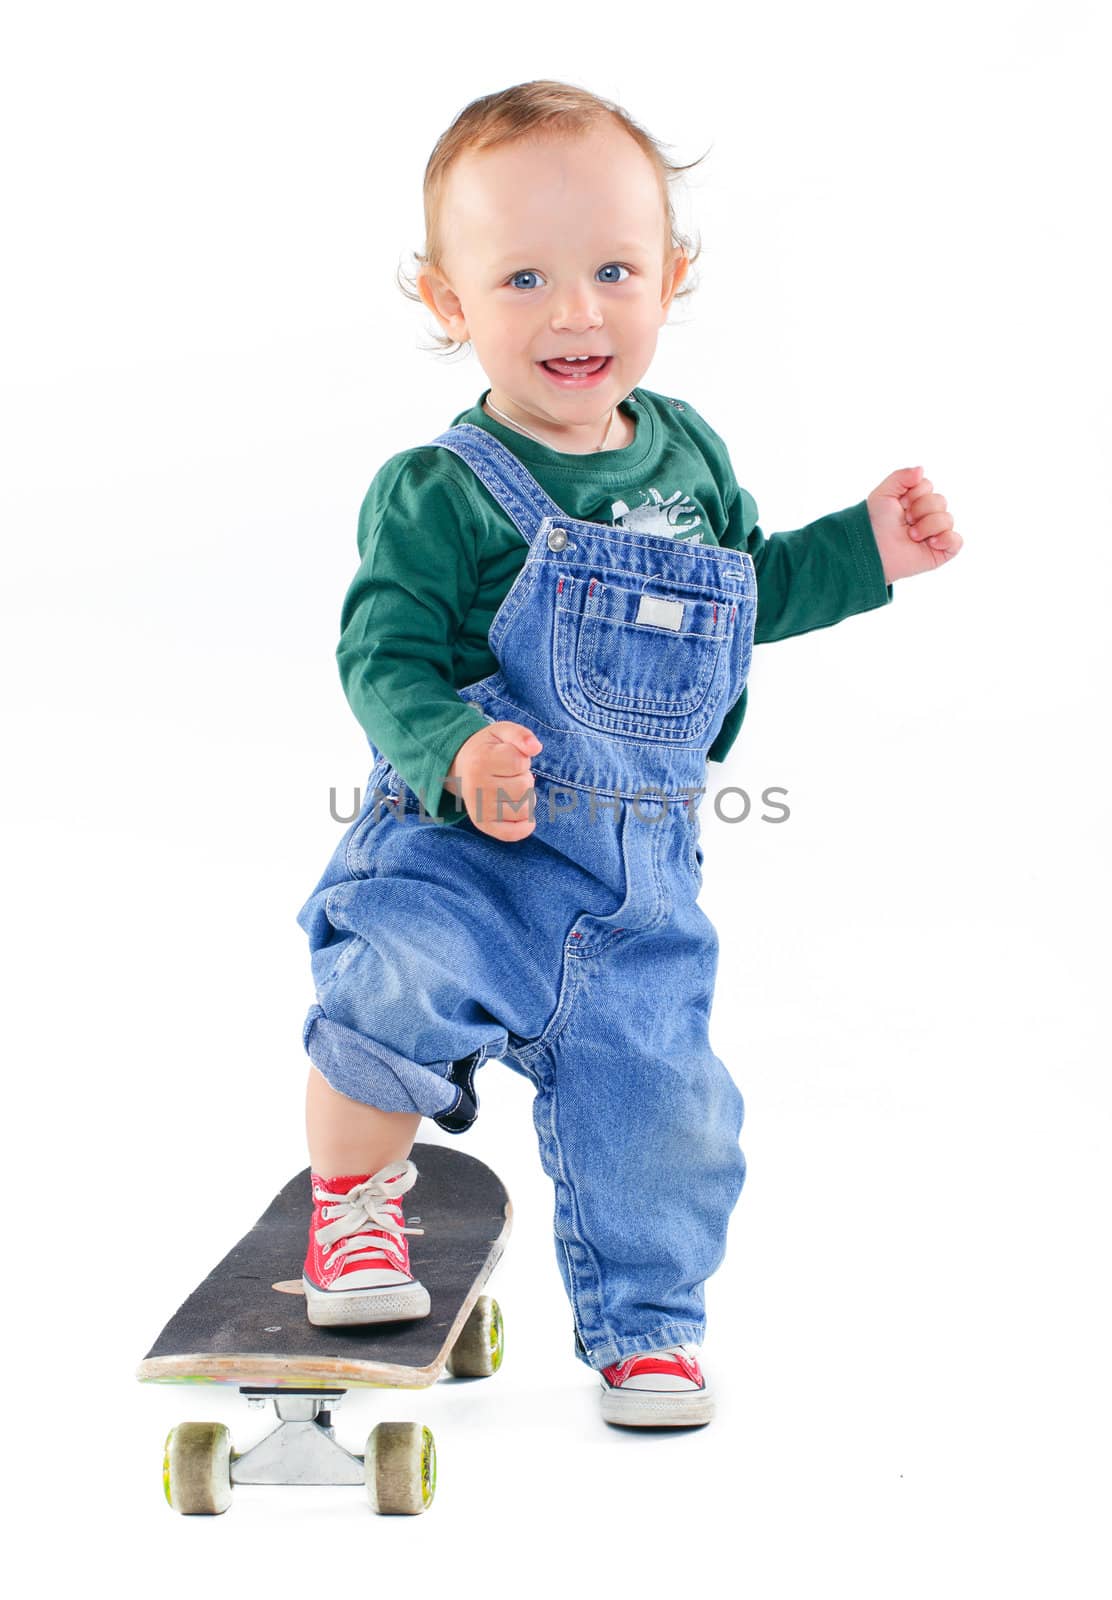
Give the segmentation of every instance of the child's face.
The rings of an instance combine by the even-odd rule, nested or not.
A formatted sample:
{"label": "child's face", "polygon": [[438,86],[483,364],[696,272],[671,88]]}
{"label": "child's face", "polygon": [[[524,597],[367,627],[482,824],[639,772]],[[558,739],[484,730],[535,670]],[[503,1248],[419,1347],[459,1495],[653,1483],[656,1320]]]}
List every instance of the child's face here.
{"label": "child's face", "polygon": [[[444,272],[419,275],[422,298],[454,340],[470,340],[490,383],[493,404],[565,448],[594,449],[610,409],[636,386],[651,363],[661,325],[688,265],[681,249],[669,250],[660,186],[650,161],[630,137],[611,123],[583,135],[548,143],[520,142],[461,157],[449,174],[444,199]],[[609,355],[601,380],[579,390],[554,382],[539,363],[551,356],[585,354]]]}

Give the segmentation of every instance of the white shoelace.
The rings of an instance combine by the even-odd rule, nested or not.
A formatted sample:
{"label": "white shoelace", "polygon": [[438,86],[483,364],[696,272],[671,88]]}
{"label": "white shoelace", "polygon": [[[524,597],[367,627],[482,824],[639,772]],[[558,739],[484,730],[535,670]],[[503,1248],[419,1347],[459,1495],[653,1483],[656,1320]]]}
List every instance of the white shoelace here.
{"label": "white shoelace", "polygon": [[[424,1228],[402,1227],[386,1206],[385,1201],[396,1199],[412,1187],[418,1175],[413,1161],[388,1164],[346,1194],[333,1196],[329,1191],[315,1186],[312,1193],[315,1201],[325,1201],[321,1215],[332,1220],[315,1232],[316,1241],[332,1259],[340,1255],[355,1260],[383,1254],[403,1271],[402,1235],[423,1235]],[[369,1236],[364,1230],[370,1226],[384,1232],[389,1238]]]}

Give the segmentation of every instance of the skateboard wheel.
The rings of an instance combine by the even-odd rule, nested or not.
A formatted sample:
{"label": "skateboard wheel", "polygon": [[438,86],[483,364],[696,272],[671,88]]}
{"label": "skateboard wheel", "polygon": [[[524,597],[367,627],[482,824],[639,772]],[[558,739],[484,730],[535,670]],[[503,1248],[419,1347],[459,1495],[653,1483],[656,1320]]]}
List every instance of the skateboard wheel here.
{"label": "skateboard wheel", "polygon": [[487,1377],[497,1371],[502,1363],[504,1341],[503,1320],[497,1301],[483,1294],[477,1300],[447,1359],[447,1370],[454,1377]]}
{"label": "skateboard wheel", "polygon": [[230,1507],[232,1498],[230,1468],[232,1448],[229,1429],[223,1424],[194,1422],[179,1425],[172,1429],[166,1440],[163,1465],[163,1485],[167,1501],[171,1508],[183,1514],[221,1514]]}
{"label": "skateboard wheel", "polygon": [[432,1431],[417,1422],[385,1422],[377,1425],[368,1437],[364,1459],[366,1487],[371,1508],[380,1514],[418,1514],[426,1510],[433,1500],[436,1483],[436,1455]]}

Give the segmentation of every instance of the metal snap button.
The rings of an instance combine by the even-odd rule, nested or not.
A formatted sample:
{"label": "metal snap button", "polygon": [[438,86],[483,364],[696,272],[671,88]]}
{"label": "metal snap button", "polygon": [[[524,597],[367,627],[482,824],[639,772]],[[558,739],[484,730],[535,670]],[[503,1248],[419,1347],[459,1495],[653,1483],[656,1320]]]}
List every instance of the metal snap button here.
{"label": "metal snap button", "polygon": [[548,548],[554,551],[561,551],[567,546],[568,540],[567,529],[556,527],[551,529],[547,536],[547,542]]}

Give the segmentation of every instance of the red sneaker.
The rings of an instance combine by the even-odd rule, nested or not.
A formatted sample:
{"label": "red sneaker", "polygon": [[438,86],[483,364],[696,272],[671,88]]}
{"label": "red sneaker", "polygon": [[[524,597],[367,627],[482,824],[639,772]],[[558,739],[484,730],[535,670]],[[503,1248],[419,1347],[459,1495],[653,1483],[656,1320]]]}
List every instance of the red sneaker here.
{"label": "red sneaker", "polygon": [[604,1420],[628,1426],[689,1426],[708,1423],[714,1415],[714,1403],[695,1355],[682,1345],[637,1355],[602,1369],[601,1409]]}
{"label": "red sneaker", "polygon": [[315,1326],[355,1325],[420,1318],[430,1314],[430,1297],[425,1287],[411,1277],[407,1234],[422,1234],[422,1228],[406,1227],[400,1197],[411,1188],[418,1175],[412,1160],[385,1165],[376,1174],[325,1179],[312,1175],[313,1210],[303,1277],[308,1319]]}

